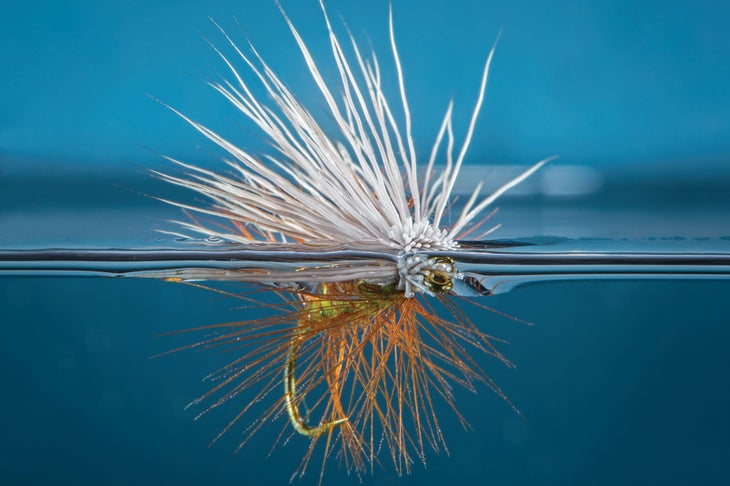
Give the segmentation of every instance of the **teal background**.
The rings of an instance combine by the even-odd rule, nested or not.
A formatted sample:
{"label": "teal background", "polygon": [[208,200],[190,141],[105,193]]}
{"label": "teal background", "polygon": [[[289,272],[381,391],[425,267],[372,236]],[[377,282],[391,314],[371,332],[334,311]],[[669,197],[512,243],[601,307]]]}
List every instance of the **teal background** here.
{"label": "teal background", "polygon": [[[720,2],[573,2],[393,1],[396,35],[404,67],[418,151],[426,154],[449,98],[455,99],[457,141],[468,123],[485,55],[502,30],[483,110],[467,164],[526,164],[559,153],[559,164],[588,166],[604,175],[601,191],[578,198],[506,198],[499,222],[507,224],[497,236],[726,237],[730,223],[730,29],[730,8]],[[216,2],[5,2],[0,24],[0,247],[166,245],[171,240],[153,231],[180,214],[145,195],[180,195],[150,179],[144,168],[164,166],[158,152],[215,168],[217,152],[148,95],[159,98],[254,150],[267,148],[256,132],[204,84],[224,69],[202,38],[224,42],[207,17],[213,17],[242,42],[247,35],[286,82],[318,115],[324,112],[274,1]],[[417,464],[411,476],[398,478],[387,463],[363,484],[726,484],[730,482],[730,422],[728,282],[670,281],[569,282],[534,286],[484,301],[501,311],[535,323],[529,327],[471,308],[470,315],[489,333],[511,341],[500,348],[518,367],[514,371],[484,357],[480,361],[524,415],[522,419],[489,390],[456,391],[457,403],[474,430],[463,431],[446,407],[440,412],[451,454],[429,454],[427,469]],[[0,384],[0,484],[286,484],[308,444],[297,436],[266,457],[284,421],[264,430],[235,455],[239,429],[211,448],[208,444],[236,411],[237,404],[196,422],[186,404],[210,386],[200,379],[229,357],[210,353],[187,353],[148,359],[195,336],[157,337],[173,330],[260,316],[236,309],[239,303],[202,290],[166,282],[110,279],[4,278],[0,280]],[[387,2],[331,1],[326,4],[341,34],[340,13],[362,46],[376,48],[385,76],[394,79],[387,38]],[[282,2],[318,59],[329,62],[325,33],[316,1]],[[332,461],[322,484],[358,483]],[[300,483],[317,484],[318,461]]]}
{"label": "teal background", "polygon": [[[729,4],[713,1],[498,1],[460,0],[452,2],[397,0],[393,2],[395,26],[420,150],[427,152],[449,99],[455,98],[457,140],[469,117],[486,54],[502,30],[486,103],[470,161],[528,162],[556,153],[567,163],[606,164],[652,162],[686,164],[707,161],[718,163],[730,150],[730,62]],[[6,153],[70,159],[97,165],[152,158],[143,147],[186,158],[203,158],[187,125],[146,97],[148,93],[219,129],[240,129],[241,119],[202,82],[224,69],[202,37],[220,46],[225,43],[207,17],[211,16],[243,43],[247,35],[293,90],[316,110],[325,108],[317,98],[289,33],[273,0],[199,2],[195,1],[46,1],[30,4],[13,0],[6,2],[0,24],[0,48],[4,65],[0,79],[0,148]],[[371,43],[378,52],[386,82],[394,75],[387,40],[387,1],[361,2],[331,0],[326,3],[339,32],[344,35],[340,14],[364,49]],[[316,1],[282,2],[319,60],[328,59],[327,40]]]}

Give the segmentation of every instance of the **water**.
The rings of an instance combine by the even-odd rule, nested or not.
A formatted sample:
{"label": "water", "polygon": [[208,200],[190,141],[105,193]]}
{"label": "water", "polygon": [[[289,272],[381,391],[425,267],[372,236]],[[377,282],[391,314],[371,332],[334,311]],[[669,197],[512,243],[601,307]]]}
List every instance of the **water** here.
{"label": "water", "polygon": [[[543,237],[469,245],[453,255],[462,270],[479,275],[480,284],[460,291],[487,294],[477,301],[535,325],[525,325],[476,308],[465,307],[482,330],[510,342],[499,347],[518,368],[510,369],[492,359],[476,355],[479,364],[498,382],[523,417],[483,386],[476,395],[456,387],[457,405],[472,427],[466,432],[445,406],[438,410],[451,455],[429,453],[427,470],[417,464],[412,475],[397,479],[389,464],[364,479],[365,484],[420,484],[434,482],[529,484],[707,483],[730,477],[730,450],[724,437],[730,429],[730,389],[725,384],[730,363],[725,344],[730,336],[724,296],[730,291],[728,238],[679,238],[600,239]],[[307,440],[296,436],[269,452],[280,431],[289,427],[284,416],[265,428],[238,454],[233,453],[243,429],[237,429],[212,447],[207,446],[249,397],[244,395],[198,421],[192,420],[202,408],[185,406],[211,386],[201,378],[231,360],[231,353],[184,352],[153,359],[149,357],[203,338],[206,333],[159,337],[172,331],[262,316],[265,311],[242,308],[240,302],[199,288],[160,280],[169,277],[239,280],[241,268],[265,269],[274,275],[291,274],[292,269],[327,263],[348,267],[375,259],[392,260],[393,255],[343,251],[282,253],[168,240],[168,248],[108,249],[32,249],[0,250],[0,305],[4,312],[0,360],[5,392],[0,408],[0,424],[5,436],[0,462],[0,473],[7,483],[201,484],[261,484],[285,482],[306,450]],[[346,474],[332,461],[322,484],[342,484]],[[315,485],[320,461],[316,460],[302,483]],[[250,291],[250,284],[227,282],[227,290]]]}
{"label": "water", "polygon": [[[464,269],[482,274],[479,302],[535,325],[525,325],[474,307],[464,307],[482,330],[510,342],[499,347],[518,368],[512,370],[492,359],[476,355],[479,364],[498,382],[523,417],[483,386],[476,395],[456,387],[456,403],[472,428],[464,431],[447,407],[438,407],[450,454],[429,453],[427,470],[417,464],[411,476],[398,478],[388,463],[363,480],[365,484],[442,484],[446,482],[513,484],[718,484],[730,478],[730,450],[725,439],[730,431],[730,389],[726,385],[730,360],[725,350],[730,335],[725,300],[730,290],[727,194],[722,177],[693,190],[654,177],[649,184],[605,173],[600,191],[566,198],[529,192],[504,199],[498,218],[500,245],[466,249],[455,256]],[[3,200],[0,264],[0,301],[4,333],[0,353],[4,398],[0,403],[0,426],[4,439],[0,453],[0,476],[6,484],[202,484],[279,484],[287,480],[307,448],[307,440],[295,436],[269,453],[280,431],[288,426],[284,417],[262,430],[236,455],[240,428],[212,447],[207,445],[250,397],[244,396],[195,422],[199,407],[184,407],[211,386],[201,378],[231,360],[231,353],[187,352],[151,359],[154,355],[203,338],[206,334],[160,335],[181,329],[260,317],[260,311],[241,308],[242,302],[195,287],[159,280],[163,276],[219,278],[242,261],[277,272],[325,261],[347,262],[353,255],[292,256],[282,267],[244,250],[178,241],[157,231],[175,227],[164,221],[180,215],[138,192],[187,197],[143,178],[118,181],[114,177],[58,186],[49,206],[10,196]],[[30,200],[43,201],[44,185],[18,176],[9,186]],[[331,460],[323,484],[354,482]],[[317,484],[317,458],[302,484]],[[236,292],[250,290],[250,283],[221,283]],[[674,198],[677,193],[688,194],[691,206]],[[388,260],[393,255],[368,255]]]}
{"label": "water", "polygon": [[[503,225],[494,236],[505,242],[533,244],[469,250],[456,258],[483,275],[482,288],[497,295],[477,297],[478,302],[529,322],[531,327],[473,307],[464,307],[482,330],[510,342],[499,348],[518,367],[514,370],[484,356],[475,357],[521,412],[522,418],[484,386],[476,395],[456,387],[456,404],[473,429],[465,432],[447,407],[438,407],[450,455],[429,453],[427,470],[417,464],[411,476],[398,478],[388,463],[363,480],[365,484],[442,484],[448,482],[510,484],[720,484],[730,479],[730,450],[725,439],[730,431],[730,389],[726,385],[730,361],[725,348],[730,336],[726,306],[730,282],[726,279],[730,221],[727,176],[719,169],[707,180],[646,168],[642,171],[597,171],[602,184],[592,192],[558,196],[542,190],[557,185],[539,177],[527,184],[524,193],[505,198],[494,221]],[[154,359],[149,357],[203,338],[202,334],[159,337],[172,331],[262,316],[235,300],[199,288],[159,280],[160,271],[189,269],[190,259],[141,261],[128,258],[127,249],[190,252],[202,249],[159,232],[175,228],[165,220],[180,218],[179,212],[140,193],[180,200],[190,196],[144,177],[117,174],[88,178],[82,169],[67,168],[62,176],[51,171],[47,180],[34,176],[53,164],[22,160],[7,162],[5,191],[0,191],[0,249],[27,251],[25,262],[6,252],[1,258],[0,299],[4,340],[0,342],[0,375],[2,379],[0,477],[6,484],[202,484],[282,484],[295,469],[306,449],[307,440],[295,436],[268,455],[280,431],[288,426],[284,417],[260,431],[240,453],[234,454],[242,429],[237,429],[211,448],[208,444],[251,397],[244,396],[195,422],[199,407],[184,407],[211,386],[201,378],[231,360],[231,353],[185,352]],[[123,250],[102,266],[98,254],[71,260],[83,248]],[[331,461],[323,484],[355,482]],[[206,245],[205,270],[219,270],[221,249]],[[156,278],[78,277],[91,273],[116,275],[141,270]],[[316,484],[319,462],[314,462],[301,484]],[[50,260],[44,249],[70,249],[62,259]],[[228,290],[245,291],[251,286],[228,281]]]}
{"label": "water", "polygon": [[[473,314],[482,328],[511,342],[500,347],[518,368],[511,371],[493,360],[477,358],[521,411],[523,419],[492,393],[482,387],[477,395],[457,389],[457,404],[473,428],[464,432],[447,409],[440,410],[451,456],[430,454],[427,471],[417,466],[412,476],[397,479],[389,468],[365,479],[365,484],[421,484],[425,481],[476,483],[487,478],[497,484],[713,483],[730,475],[726,436],[730,426],[730,389],[726,386],[730,359],[725,349],[730,333],[724,296],[730,291],[730,281],[666,280],[643,281],[623,280],[555,283],[530,287],[488,298],[488,305],[536,324],[528,327],[490,314]],[[157,337],[164,332],[256,316],[235,308],[239,303],[190,286],[145,279],[69,278],[7,278],[0,281],[4,329],[0,350],[4,397],[0,405],[0,425],[4,437],[0,468],[5,484],[130,484],[260,484],[284,482],[305,450],[306,441],[297,437],[265,458],[284,421],[263,430],[238,454],[231,453],[239,437],[236,432],[210,449],[207,445],[234,412],[239,402],[193,423],[197,409],[185,410],[184,405],[210,386],[199,379],[231,357],[210,352],[177,354],[157,359],[147,359],[192,337]],[[342,484],[345,474],[332,465],[324,484]],[[302,484],[316,483],[314,472]]]}

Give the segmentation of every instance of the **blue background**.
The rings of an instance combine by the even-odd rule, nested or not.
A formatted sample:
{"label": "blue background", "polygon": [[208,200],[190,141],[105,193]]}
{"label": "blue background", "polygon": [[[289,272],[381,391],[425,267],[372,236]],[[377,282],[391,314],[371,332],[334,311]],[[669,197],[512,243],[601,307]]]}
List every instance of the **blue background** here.
{"label": "blue background", "polygon": [[[455,98],[457,140],[467,124],[485,56],[502,29],[487,96],[467,163],[529,163],[557,152],[564,164],[585,165],[620,175],[592,200],[568,200],[573,212],[539,212],[553,202],[534,200],[506,230],[529,235],[563,233],[597,235],[727,236],[730,138],[730,10],[719,2],[511,2],[394,0],[394,16],[419,151],[427,152],[449,98]],[[512,342],[500,348],[519,368],[510,371],[489,358],[480,361],[524,415],[524,421],[488,390],[456,392],[457,403],[474,428],[464,432],[445,406],[441,414],[451,456],[430,454],[426,471],[418,464],[412,476],[398,478],[389,466],[364,479],[365,484],[726,484],[730,482],[730,402],[726,282],[620,281],[540,285],[488,299],[487,305],[537,324],[526,326],[472,310],[470,314],[485,331]],[[325,113],[273,0],[216,2],[6,2],[0,22],[0,243],[106,244],[102,231],[121,242],[157,228],[159,207],[138,193],[165,194],[138,168],[161,165],[157,151],[201,164],[216,163],[210,148],[187,125],[146,95],[157,97],[256,150],[265,144],[203,81],[224,70],[202,38],[222,43],[208,16],[242,39],[233,17],[290,87],[317,112]],[[238,404],[195,423],[183,406],[210,386],[199,379],[228,358],[210,353],[188,353],[148,360],[181,340],[155,337],[160,333],[243,318],[235,302],[198,289],[154,280],[0,279],[0,380],[0,483],[11,484],[285,484],[307,446],[298,436],[266,458],[283,421],[265,430],[236,455],[237,432],[210,449],[207,444],[227,422]],[[364,48],[372,42],[386,76],[394,80],[387,39],[387,1],[351,2],[327,1],[335,23],[339,12]],[[289,1],[283,4],[319,60],[329,57],[316,1]],[[324,484],[354,483],[332,462]],[[316,463],[301,484],[317,484]],[[64,231],[70,238],[44,239]]]}
{"label": "blue background", "polygon": [[[398,0],[394,2],[395,25],[420,147],[427,151],[449,98],[456,98],[457,135],[470,114],[484,57],[502,29],[486,104],[471,153],[473,160],[529,162],[557,152],[566,163],[625,163],[658,162],[672,164],[720,163],[730,151],[730,35],[727,28],[730,8],[725,2],[705,1],[526,1],[508,2],[465,0],[450,2]],[[274,1],[130,1],[124,2],[86,1],[6,2],[0,24],[0,51],[4,60],[0,81],[0,149],[7,154],[25,154],[109,164],[150,157],[143,147],[188,158],[203,158],[195,148],[189,128],[145,95],[152,95],[219,129],[242,122],[202,81],[224,69],[200,36],[220,45],[224,42],[206,17],[212,17],[243,41],[233,17],[285,81],[305,100],[314,99],[311,82]],[[337,25],[340,13],[364,48],[370,41],[379,54],[386,81],[393,73],[387,43],[387,1],[359,2],[333,0],[326,3]],[[288,1],[283,4],[320,61],[329,58],[322,19],[315,1]]]}

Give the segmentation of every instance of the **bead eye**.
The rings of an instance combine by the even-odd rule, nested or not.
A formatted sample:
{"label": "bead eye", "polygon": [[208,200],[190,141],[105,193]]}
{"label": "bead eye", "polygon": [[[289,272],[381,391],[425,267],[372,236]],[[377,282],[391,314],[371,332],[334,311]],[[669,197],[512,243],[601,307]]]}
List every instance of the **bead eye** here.
{"label": "bead eye", "polygon": [[437,256],[430,259],[433,269],[424,277],[424,282],[428,289],[435,293],[444,293],[448,292],[453,288],[454,262],[453,258],[442,256]]}

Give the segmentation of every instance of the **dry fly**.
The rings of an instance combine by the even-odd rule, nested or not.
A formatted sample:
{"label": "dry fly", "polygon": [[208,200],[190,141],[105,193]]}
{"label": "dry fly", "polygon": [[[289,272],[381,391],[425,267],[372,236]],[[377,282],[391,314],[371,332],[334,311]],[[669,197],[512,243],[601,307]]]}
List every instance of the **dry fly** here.
{"label": "dry fly", "polygon": [[[216,24],[234,57],[211,45],[229,72],[229,78],[209,85],[259,128],[275,151],[273,155],[254,155],[178,111],[171,109],[226,153],[227,174],[221,174],[171,158],[184,174],[155,173],[158,177],[209,198],[210,206],[194,206],[172,201],[190,216],[175,233],[187,236],[193,233],[253,248],[281,251],[320,251],[329,249],[390,254],[391,260],[368,259],[291,271],[260,270],[236,273],[231,279],[257,283],[279,294],[283,301],[269,317],[217,326],[219,334],[191,347],[234,347],[240,354],[219,372],[216,386],[196,401],[208,403],[206,412],[249,390],[251,398],[220,435],[242,421],[255,402],[270,401],[263,414],[248,421],[244,442],[264,424],[280,416],[288,417],[287,428],[309,439],[309,447],[295,475],[303,475],[316,450],[323,450],[322,471],[328,458],[336,457],[348,471],[362,473],[388,457],[399,474],[409,472],[415,460],[425,461],[426,448],[446,449],[437,411],[448,407],[465,423],[455,406],[452,383],[472,389],[480,382],[505,397],[469,353],[478,350],[508,363],[492,343],[493,339],[478,329],[453,298],[454,286],[465,278],[452,258],[442,254],[459,248],[465,238],[480,239],[498,228],[486,226],[494,200],[538,170],[547,160],[539,162],[489,195],[482,195],[480,183],[456,215],[449,215],[454,200],[452,193],[478,121],[495,47],[488,54],[468,127],[457,151],[452,126],[452,102],[448,105],[426,162],[418,162],[403,72],[396,44],[391,10],[389,17],[389,38],[399,97],[394,105],[386,98],[377,57],[364,55],[350,33],[344,42],[335,34],[324,4],[320,4],[338,77],[326,80],[302,37],[280,6],[283,16],[326,107],[326,117],[337,129],[325,131],[310,110],[303,106],[251,44],[245,51]],[[266,101],[254,96],[251,81],[266,92]]]}

